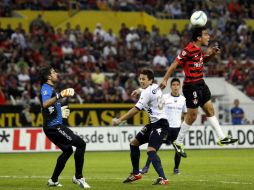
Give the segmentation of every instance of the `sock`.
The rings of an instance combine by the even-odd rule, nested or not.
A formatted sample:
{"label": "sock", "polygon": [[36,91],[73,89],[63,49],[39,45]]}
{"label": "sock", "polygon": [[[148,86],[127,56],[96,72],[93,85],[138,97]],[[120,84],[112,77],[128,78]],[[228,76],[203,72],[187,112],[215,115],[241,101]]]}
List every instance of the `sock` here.
{"label": "sock", "polygon": [[86,148],[86,144],[84,140],[80,138],[76,138],[73,144],[76,148],[75,155],[74,153],[75,167],[75,175],[76,179],[79,179],[83,177],[83,173],[84,157]]}
{"label": "sock", "polygon": [[84,161],[85,148],[79,148],[81,147],[77,148],[74,155],[75,163],[75,170],[76,168],[75,176],[78,180],[79,179],[83,177],[83,172],[82,174],[83,169]]}
{"label": "sock", "polygon": [[139,167],[140,151],[139,146],[136,146],[130,145],[130,155],[133,168],[133,172],[131,173],[136,174],[140,173],[139,172]]}
{"label": "sock", "polygon": [[147,152],[149,160],[151,161],[154,167],[154,168],[159,176],[159,177],[163,177],[161,178],[166,179],[161,163],[161,161],[159,157],[155,151],[150,151],[148,152]]}
{"label": "sock", "polygon": [[175,157],[174,158],[175,164],[174,169],[178,169],[180,164],[181,158],[181,156],[176,153],[175,152]]}
{"label": "sock", "polygon": [[219,123],[218,119],[214,116],[210,117],[207,117],[208,120],[212,126],[216,133],[217,137],[221,140],[225,138],[225,136]]}
{"label": "sock", "polygon": [[70,150],[65,151],[58,157],[57,161],[53,174],[51,178],[53,182],[57,182],[58,180],[58,178],[64,168],[67,161],[73,152],[72,148],[68,149]]}
{"label": "sock", "polygon": [[183,139],[184,141],[185,136],[188,132],[191,126],[192,125],[189,125],[184,121],[181,126],[181,128],[178,135],[176,140],[176,144],[183,144]]}
{"label": "sock", "polygon": [[149,167],[151,163],[151,162],[148,157],[145,165],[145,167],[149,168]]}

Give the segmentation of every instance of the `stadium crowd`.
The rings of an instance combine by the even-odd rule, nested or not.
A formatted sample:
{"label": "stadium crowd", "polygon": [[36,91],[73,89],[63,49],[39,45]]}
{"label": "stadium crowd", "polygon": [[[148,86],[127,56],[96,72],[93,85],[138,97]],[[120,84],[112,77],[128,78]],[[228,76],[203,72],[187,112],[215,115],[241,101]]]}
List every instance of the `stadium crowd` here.
{"label": "stadium crowd", "polygon": [[251,0],[222,0],[218,1],[214,0],[3,0],[0,4],[0,16],[11,16],[11,10],[20,9],[43,10],[66,10],[71,9],[86,10],[90,9],[97,10],[103,10],[126,11],[144,11],[155,16],[160,16],[168,18],[188,18],[194,10],[206,10],[210,18],[219,18],[228,11],[231,17],[254,18],[254,2]]}
{"label": "stadium crowd", "polygon": [[[77,96],[69,101],[82,103],[83,102],[101,102],[105,103],[114,102],[133,102],[137,101],[129,95],[138,85],[136,78],[136,74],[142,67],[152,67],[157,76],[162,76],[165,72],[167,67],[174,59],[180,51],[188,42],[190,38],[190,26],[186,26],[183,31],[179,31],[176,25],[172,27],[167,35],[162,35],[156,26],[152,26],[151,30],[147,30],[146,26],[140,25],[133,27],[127,27],[123,22],[120,30],[117,35],[110,29],[106,32],[100,23],[97,23],[94,32],[88,28],[82,29],[79,25],[73,26],[67,22],[65,31],[61,28],[54,29],[49,22],[45,22],[42,16],[38,15],[36,19],[31,22],[29,32],[25,32],[21,24],[16,28],[12,28],[11,24],[6,28],[2,28],[0,23],[0,104],[14,103],[18,104],[33,103],[39,103],[38,96],[40,85],[38,75],[38,70],[41,65],[46,64],[52,64],[62,75],[60,86],[57,87],[61,89],[72,86],[77,91]],[[254,33],[252,28],[248,27],[242,18],[231,16],[229,7],[227,13],[220,16],[217,20],[213,28],[209,22],[207,25],[211,35],[211,44],[219,45],[222,50],[222,54],[211,61],[205,66],[206,72],[206,76],[213,76],[224,77],[229,81],[236,85],[249,96],[254,98],[254,66],[253,62],[254,58]],[[182,71],[175,72],[175,76],[183,76]]]}

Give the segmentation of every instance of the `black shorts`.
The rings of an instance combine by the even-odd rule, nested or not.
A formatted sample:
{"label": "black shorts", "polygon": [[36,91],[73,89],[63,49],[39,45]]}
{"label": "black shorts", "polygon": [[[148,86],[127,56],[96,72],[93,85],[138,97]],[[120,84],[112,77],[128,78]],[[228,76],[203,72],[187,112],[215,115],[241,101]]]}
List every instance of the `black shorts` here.
{"label": "black shorts", "polygon": [[186,99],[186,104],[187,108],[194,108],[203,107],[204,104],[211,99],[211,93],[208,87],[204,81],[205,80],[202,80],[194,84],[186,84],[186,82],[183,86],[183,92],[184,96]]}
{"label": "black shorts", "polygon": [[143,127],[139,133],[137,134],[135,138],[139,141],[140,145],[147,143],[149,147],[152,147],[158,150],[163,142],[164,142],[168,139],[169,131],[169,125],[167,120],[165,119],[160,119],[160,120],[154,123],[151,123]]}
{"label": "black shorts", "polygon": [[70,149],[73,146],[78,146],[81,142],[82,144],[83,139],[77,135],[73,133],[73,131],[65,126],[59,125],[60,126],[47,127],[43,127],[45,134],[51,142],[52,142],[56,145],[63,151]]}
{"label": "black shorts", "polygon": [[173,128],[169,127],[169,135],[167,139],[166,144],[169,145],[173,143],[173,141],[175,141],[176,140],[180,130],[180,126],[179,128]]}

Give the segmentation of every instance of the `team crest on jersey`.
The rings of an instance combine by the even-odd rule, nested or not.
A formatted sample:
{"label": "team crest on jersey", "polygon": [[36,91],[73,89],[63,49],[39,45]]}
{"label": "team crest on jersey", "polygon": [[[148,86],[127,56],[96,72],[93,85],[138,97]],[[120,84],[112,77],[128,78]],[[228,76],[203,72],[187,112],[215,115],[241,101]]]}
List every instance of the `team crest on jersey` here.
{"label": "team crest on jersey", "polygon": [[152,93],[155,94],[156,94],[159,89],[159,87],[155,88],[157,89],[152,90]]}
{"label": "team crest on jersey", "polygon": [[182,52],[182,56],[185,56],[187,54],[186,51],[183,50]]}
{"label": "team crest on jersey", "polygon": [[193,104],[196,104],[194,105],[198,104],[198,99],[193,99]]}
{"label": "team crest on jersey", "polygon": [[43,95],[47,95],[47,90],[45,90],[44,92],[43,90]]}

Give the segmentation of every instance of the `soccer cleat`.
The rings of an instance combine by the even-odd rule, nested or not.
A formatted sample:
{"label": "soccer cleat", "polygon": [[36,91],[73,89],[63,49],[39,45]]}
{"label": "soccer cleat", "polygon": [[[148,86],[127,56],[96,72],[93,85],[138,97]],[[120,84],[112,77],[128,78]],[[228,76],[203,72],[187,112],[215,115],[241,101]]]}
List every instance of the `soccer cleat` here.
{"label": "soccer cleat", "polygon": [[125,183],[130,183],[137,180],[140,180],[142,177],[141,173],[136,174],[132,174],[132,173],[127,177],[129,178],[127,178],[122,182]]}
{"label": "soccer cleat", "polygon": [[172,144],[177,154],[185,158],[187,157],[187,154],[185,153],[183,144],[180,145],[176,144],[176,141],[174,141],[173,144]]}
{"label": "soccer cleat", "polygon": [[173,171],[174,176],[175,175],[179,175],[180,174],[179,169],[175,168]]}
{"label": "soccer cleat", "polygon": [[217,145],[222,146],[225,144],[232,144],[238,141],[238,139],[234,139],[230,136],[226,137],[223,139],[217,142]]}
{"label": "soccer cleat", "polygon": [[62,187],[62,185],[58,182],[53,182],[52,179],[49,179],[47,185],[50,187]]}
{"label": "soccer cleat", "polygon": [[86,183],[85,178],[82,178],[78,179],[74,176],[73,175],[72,181],[74,184],[78,184],[81,188],[90,188],[90,186]]}
{"label": "soccer cleat", "polygon": [[156,180],[152,185],[168,185],[169,184],[169,180],[168,179],[164,179],[161,177],[160,177],[157,179]]}
{"label": "soccer cleat", "polygon": [[140,170],[141,175],[142,174],[148,173],[149,167],[145,166]]}

